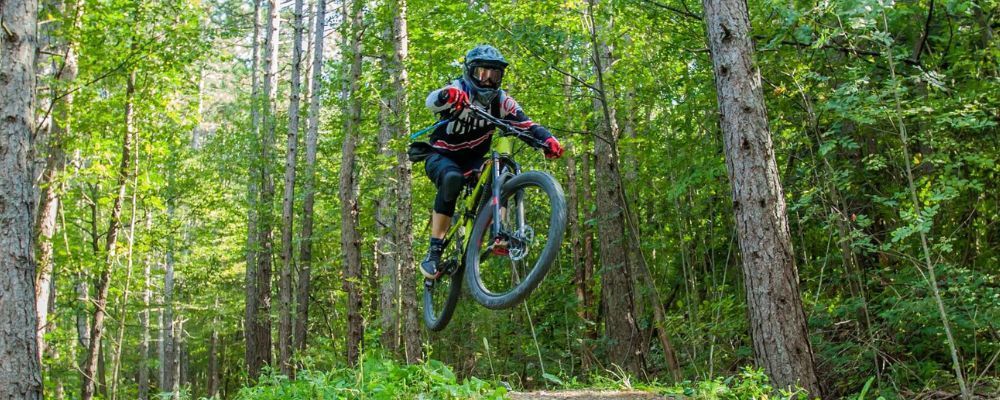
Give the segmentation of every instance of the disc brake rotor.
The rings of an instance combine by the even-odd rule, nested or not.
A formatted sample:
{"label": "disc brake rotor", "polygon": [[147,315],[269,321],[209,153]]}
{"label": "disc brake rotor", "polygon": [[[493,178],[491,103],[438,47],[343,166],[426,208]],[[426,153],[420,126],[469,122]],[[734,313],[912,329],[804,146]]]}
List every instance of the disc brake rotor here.
{"label": "disc brake rotor", "polygon": [[509,248],[509,255],[512,260],[517,261],[521,261],[527,256],[529,248],[535,236],[532,227],[525,225],[521,231],[522,232],[517,232],[512,235],[512,239]]}

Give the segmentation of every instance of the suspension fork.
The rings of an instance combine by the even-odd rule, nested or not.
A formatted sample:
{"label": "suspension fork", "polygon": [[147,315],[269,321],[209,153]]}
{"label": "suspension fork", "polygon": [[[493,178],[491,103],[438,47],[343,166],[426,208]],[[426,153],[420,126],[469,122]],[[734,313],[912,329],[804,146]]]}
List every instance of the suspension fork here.
{"label": "suspension fork", "polygon": [[492,189],[490,205],[493,209],[492,237],[496,237],[501,232],[501,209],[499,200],[501,192],[500,172],[501,166],[499,162],[500,161],[500,157],[497,151],[493,151],[491,156],[492,158],[492,166],[491,170],[492,178]]}
{"label": "suspension fork", "polygon": [[[517,212],[516,216],[517,220],[517,232],[520,237],[524,237],[525,221],[525,212],[523,204],[523,198],[524,194],[523,190],[518,190],[515,195],[515,203]],[[513,163],[515,175],[519,175],[521,172],[520,165],[516,163]]]}

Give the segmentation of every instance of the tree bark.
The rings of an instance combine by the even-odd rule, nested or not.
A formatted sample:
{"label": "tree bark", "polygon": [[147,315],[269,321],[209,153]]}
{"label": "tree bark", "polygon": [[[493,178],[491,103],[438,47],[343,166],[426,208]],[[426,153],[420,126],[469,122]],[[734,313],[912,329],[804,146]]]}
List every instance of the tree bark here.
{"label": "tree bark", "polygon": [[[128,233],[126,277],[122,295],[119,299],[117,313],[119,322],[118,327],[118,334],[115,340],[115,348],[112,354],[112,379],[109,393],[111,400],[117,400],[120,366],[121,368],[121,355],[123,344],[126,318],[125,318],[130,292],[134,255],[135,233],[137,213],[138,184],[140,153],[138,140],[136,140],[134,157],[132,183],[131,210],[130,221]],[[147,229],[150,227],[147,222]]]}
{"label": "tree bark", "polygon": [[[179,398],[179,380],[176,372],[178,367],[176,362],[178,349],[173,302],[174,288],[174,244],[173,235],[168,240],[165,258],[163,288],[163,322],[161,328],[163,332],[163,353],[160,362],[163,378],[160,392],[169,393],[173,399]],[[168,200],[167,209],[167,224],[171,225],[176,207],[172,200]]]}
{"label": "tree bark", "polygon": [[291,362],[293,333],[292,318],[292,286],[294,194],[298,141],[302,44],[303,30],[303,0],[295,0],[293,45],[292,56],[290,93],[288,111],[288,125],[282,218],[282,269],[279,288],[280,294],[279,355],[279,366],[283,375],[294,378],[293,370]]}
{"label": "tree bark", "polygon": [[634,315],[634,291],[632,285],[632,271],[628,259],[628,246],[625,225],[626,211],[621,201],[622,191],[617,150],[618,130],[613,107],[609,103],[608,86],[603,78],[610,70],[610,50],[599,36],[599,29],[594,12],[599,0],[589,0],[587,10],[590,29],[590,37],[594,52],[594,70],[597,77],[597,97],[594,102],[595,112],[599,117],[598,130],[595,134],[595,176],[600,188],[595,194],[597,209],[598,233],[601,246],[600,256],[602,275],[602,296],[604,307],[605,334],[609,340],[610,361],[631,373],[638,374],[642,369],[642,349],[638,346],[640,339]]}
{"label": "tree bark", "polygon": [[[55,285],[53,280],[54,268],[53,258],[54,252],[52,237],[56,228],[56,217],[58,213],[63,186],[59,178],[65,166],[65,142],[71,134],[70,115],[74,95],[66,89],[75,79],[78,73],[76,52],[73,44],[66,41],[60,41],[54,53],[64,54],[64,61],[57,71],[55,77],[64,93],[59,90],[52,90],[53,114],[48,142],[48,152],[41,176],[41,192],[36,229],[35,242],[37,246],[38,274],[36,281],[36,304],[38,327],[38,344],[39,358],[45,352],[44,335],[49,329],[47,318],[49,313],[54,306],[49,300],[55,298]],[[82,18],[83,2],[77,0],[73,10],[75,17],[73,24],[75,28]]]}
{"label": "tree bark", "polygon": [[35,262],[33,244],[32,217],[34,198],[32,183],[31,137],[34,123],[33,105],[36,85],[35,68],[37,1],[7,0],[0,9],[3,28],[0,32],[0,100],[0,250],[0,311],[0,376],[0,399],[42,399],[41,367],[38,355],[37,322],[35,295]]}
{"label": "tree bark", "polygon": [[[375,269],[378,273],[379,297],[379,313],[381,317],[381,345],[393,352],[397,352],[399,335],[397,309],[399,265],[396,260],[394,238],[395,220],[394,203],[399,194],[395,193],[398,188],[394,185],[383,186],[383,191],[376,203],[375,222],[378,235],[375,247]],[[378,151],[381,156],[380,160],[387,161],[390,166],[395,159],[395,152],[390,145],[394,132],[391,119],[393,119],[391,103],[395,97],[392,86],[392,80],[383,80],[380,89],[382,93],[378,119],[379,130],[377,138]],[[392,60],[396,51],[392,50],[385,59],[385,69],[389,74],[393,73]],[[381,174],[380,181],[391,182],[394,169],[385,169]],[[390,26],[385,29],[382,40],[390,41],[394,27]]]}
{"label": "tree bark", "polygon": [[808,329],[798,287],[798,278],[787,220],[785,203],[775,160],[763,96],[759,72],[754,66],[748,11],[745,2],[732,0],[703,0],[708,40],[712,58],[728,172],[733,192],[733,205],[742,260],[753,346],[757,363],[763,367],[778,387],[800,386],[809,391],[811,397],[823,397],[814,369],[813,353],[808,340]]}
{"label": "tree bark", "polygon": [[259,173],[259,163],[258,150],[260,134],[260,121],[259,106],[260,98],[258,72],[260,64],[259,50],[260,46],[260,0],[254,0],[254,26],[252,44],[251,86],[250,112],[251,116],[251,139],[247,151],[249,162],[247,185],[247,225],[245,281],[245,307],[244,311],[245,361],[249,375],[253,380],[258,376],[262,364],[257,357],[257,352],[261,338],[256,334],[261,331],[256,324],[258,290],[257,285],[257,250],[258,201],[259,193],[258,185]]}
{"label": "tree bark", "polygon": [[[343,286],[348,298],[347,311],[348,309],[347,361],[349,365],[356,365],[360,355],[360,344],[363,339],[361,283],[362,277],[360,261],[360,235],[358,231],[359,207],[357,195],[358,183],[355,171],[357,131],[360,123],[361,113],[361,99],[357,94],[360,89],[360,78],[362,62],[361,46],[362,30],[362,1],[354,0],[349,3],[350,9],[350,24],[345,33],[345,60],[350,57],[350,68],[344,82],[344,97],[349,102],[345,104],[344,135],[341,165],[339,177],[339,193],[341,209],[341,245],[345,272]],[[346,12],[348,4],[344,3]]]}
{"label": "tree bark", "polygon": [[303,187],[304,197],[302,214],[298,280],[297,285],[297,314],[295,322],[295,349],[302,352],[306,346],[306,334],[308,318],[311,267],[312,263],[312,235],[315,193],[314,188],[318,137],[319,117],[322,94],[322,85],[321,78],[323,61],[326,1],[320,0],[316,2],[313,50],[310,106],[306,142],[306,162]]}
{"label": "tree bark", "polygon": [[[421,354],[421,339],[416,302],[417,298],[415,266],[412,248],[413,236],[411,198],[411,184],[412,164],[408,159],[406,153],[401,151],[396,153],[397,161],[397,203],[395,225],[395,241],[397,268],[399,275],[401,304],[402,328],[403,343],[406,361],[410,363],[419,362]],[[406,64],[408,55],[407,0],[395,0],[395,14],[393,20],[393,42],[394,50],[390,70],[396,95],[390,105],[394,136],[405,140],[409,134],[410,126],[407,91],[409,84]]]}
{"label": "tree bark", "polygon": [[259,376],[261,367],[266,364],[270,364],[272,359],[271,346],[271,322],[270,318],[271,282],[273,255],[273,216],[274,182],[271,169],[273,155],[271,151],[275,140],[275,127],[274,107],[277,89],[278,45],[280,21],[277,9],[278,5],[277,0],[268,0],[268,25],[263,46],[264,52],[263,58],[267,67],[262,84],[263,100],[261,119],[263,129],[260,144],[260,182],[261,192],[259,204],[258,239],[259,251],[257,255],[256,288],[256,307],[252,323],[252,334],[256,336],[255,345],[251,357],[250,377],[255,381]]}
{"label": "tree bark", "polygon": [[[150,315],[149,311],[152,292],[150,288],[151,270],[151,260],[147,257],[143,266],[143,286],[142,293],[143,307],[139,314],[141,334],[141,339],[139,347],[140,358],[140,362],[138,366],[138,400],[149,400],[149,360],[150,342],[149,319]],[[147,223],[151,220],[147,217]]]}
{"label": "tree bark", "polygon": [[216,295],[213,309],[215,314],[212,320],[212,329],[210,337],[208,368],[208,376],[207,389],[209,398],[215,398],[219,390],[219,361],[218,353],[220,348],[219,343],[219,297]]}
{"label": "tree bark", "polygon": [[96,287],[95,310],[91,329],[87,360],[82,371],[83,378],[81,399],[86,400],[93,398],[96,384],[94,380],[98,365],[106,312],[107,299],[109,290],[112,267],[117,254],[117,240],[119,232],[122,207],[124,200],[130,169],[133,136],[135,135],[134,107],[135,81],[136,74],[133,69],[128,75],[126,85],[126,95],[124,115],[125,129],[122,146],[122,157],[118,172],[117,193],[113,202],[105,244],[105,264]]}

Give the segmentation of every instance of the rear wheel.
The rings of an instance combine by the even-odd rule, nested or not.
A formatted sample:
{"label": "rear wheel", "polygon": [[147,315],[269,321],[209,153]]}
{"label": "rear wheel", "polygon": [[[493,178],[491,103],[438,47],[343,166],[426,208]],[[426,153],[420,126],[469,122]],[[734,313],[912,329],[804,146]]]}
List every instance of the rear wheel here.
{"label": "rear wheel", "polygon": [[437,280],[424,279],[423,313],[425,324],[432,331],[440,331],[446,327],[453,315],[460,296],[464,269],[456,258],[452,257],[443,261],[441,267],[443,272]]}
{"label": "rear wheel", "polygon": [[493,232],[493,220],[494,208],[490,202],[480,212],[475,221],[466,253],[465,261],[469,291],[480,304],[491,309],[500,309],[512,307],[528,296],[542,281],[558,254],[566,228],[565,198],[561,187],[552,176],[542,172],[532,171],[515,176],[503,184],[499,201],[502,206],[500,232]]}

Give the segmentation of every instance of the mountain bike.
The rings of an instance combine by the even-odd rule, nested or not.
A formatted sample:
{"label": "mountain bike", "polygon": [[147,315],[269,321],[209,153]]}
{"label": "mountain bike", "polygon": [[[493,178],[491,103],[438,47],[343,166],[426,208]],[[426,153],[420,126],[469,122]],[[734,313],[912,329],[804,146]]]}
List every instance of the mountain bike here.
{"label": "mountain bike", "polygon": [[524,172],[515,160],[515,139],[522,139],[531,147],[542,149],[545,145],[523,130],[493,116],[482,107],[466,105],[474,112],[497,127],[489,156],[477,177],[468,177],[450,227],[445,237],[445,252],[439,267],[443,273],[436,280],[425,279],[423,299],[425,325],[433,331],[441,331],[450,322],[460,296],[463,277],[471,295],[477,302],[490,309],[503,309],[517,305],[538,287],[558,255],[566,227],[565,195],[559,183],[548,173],[537,171]]}

